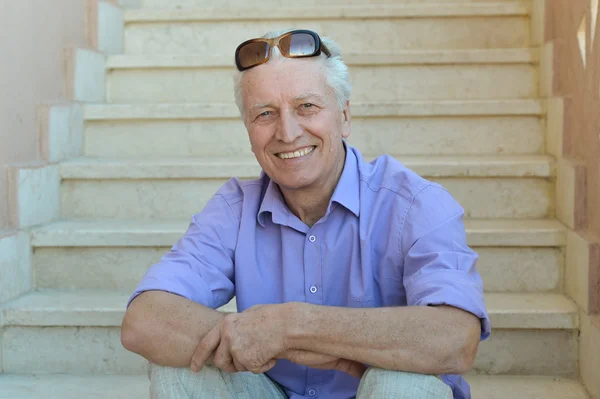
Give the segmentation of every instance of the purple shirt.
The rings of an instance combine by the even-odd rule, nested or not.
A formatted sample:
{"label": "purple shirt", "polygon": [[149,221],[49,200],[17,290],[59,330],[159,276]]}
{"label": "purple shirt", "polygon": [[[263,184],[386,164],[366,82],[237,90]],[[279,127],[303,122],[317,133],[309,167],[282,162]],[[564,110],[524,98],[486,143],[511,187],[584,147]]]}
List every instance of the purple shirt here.
{"label": "purple shirt", "polygon": [[[360,307],[451,305],[476,315],[481,321],[481,340],[490,335],[490,323],[484,302],[482,281],[476,269],[477,254],[468,247],[462,218],[465,211],[443,187],[422,178],[391,157],[384,155],[367,164],[359,151],[345,143],[346,155],[344,168],[325,215],[311,229],[289,210],[276,183],[263,173],[259,179],[247,181],[232,179],[219,189],[200,213],[194,215],[186,233],[161,260],[146,273],[129,302],[143,291],[160,290],[174,293],[211,308],[218,308],[226,304],[235,296],[239,313],[256,304],[274,304],[295,301],[327,306]],[[267,375],[282,386],[291,399],[314,398],[347,399],[356,395],[360,380],[342,372],[309,368],[279,359]],[[468,384],[459,375],[445,375],[441,377],[453,390],[455,399],[471,398]]]}

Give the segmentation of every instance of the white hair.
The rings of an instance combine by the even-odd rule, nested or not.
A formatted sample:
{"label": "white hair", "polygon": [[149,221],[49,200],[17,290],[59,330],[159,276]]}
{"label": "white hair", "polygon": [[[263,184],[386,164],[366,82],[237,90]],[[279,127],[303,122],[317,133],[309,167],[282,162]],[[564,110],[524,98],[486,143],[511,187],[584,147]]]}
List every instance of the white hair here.
{"label": "white hair", "polygon": [[[339,46],[332,39],[325,37],[320,37],[321,41],[331,53],[331,57],[327,57],[323,52],[319,59],[323,66],[326,82],[334,92],[339,107],[341,111],[350,97],[352,88],[349,79],[348,67],[344,62],[341,56],[341,52]],[[234,92],[236,104],[240,112],[243,113],[243,104],[241,84],[245,71],[239,71],[236,69],[234,76]],[[275,38],[294,29],[285,29],[287,30],[272,31],[265,34],[262,38]],[[271,50],[271,55],[268,61],[286,59],[280,53],[278,48],[276,47]]]}

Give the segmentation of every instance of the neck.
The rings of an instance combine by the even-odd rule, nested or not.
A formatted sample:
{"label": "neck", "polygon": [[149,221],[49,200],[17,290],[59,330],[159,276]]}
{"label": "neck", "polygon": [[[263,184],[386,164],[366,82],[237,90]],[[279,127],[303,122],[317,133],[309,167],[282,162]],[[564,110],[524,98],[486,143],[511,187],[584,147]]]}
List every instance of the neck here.
{"label": "neck", "polygon": [[279,186],[286,203],[290,210],[294,214],[307,225],[311,227],[326,214],[329,203],[343,171],[346,155],[344,150],[344,156],[340,157],[336,163],[334,173],[323,182],[316,182],[310,187],[296,190],[292,190]]}

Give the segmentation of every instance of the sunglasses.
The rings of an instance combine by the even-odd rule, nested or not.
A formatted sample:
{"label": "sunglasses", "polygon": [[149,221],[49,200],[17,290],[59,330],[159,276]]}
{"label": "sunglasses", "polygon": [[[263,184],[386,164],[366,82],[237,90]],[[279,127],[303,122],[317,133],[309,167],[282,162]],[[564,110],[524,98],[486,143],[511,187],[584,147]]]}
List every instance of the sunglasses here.
{"label": "sunglasses", "polygon": [[243,71],[262,64],[268,61],[273,47],[278,47],[281,54],[287,58],[301,58],[319,56],[322,50],[329,57],[331,57],[331,53],[323,43],[317,33],[309,30],[293,30],[282,35],[276,38],[269,39],[261,38],[252,39],[244,42],[238,46],[235,52],[235,59],[236,65],[239,71]]}

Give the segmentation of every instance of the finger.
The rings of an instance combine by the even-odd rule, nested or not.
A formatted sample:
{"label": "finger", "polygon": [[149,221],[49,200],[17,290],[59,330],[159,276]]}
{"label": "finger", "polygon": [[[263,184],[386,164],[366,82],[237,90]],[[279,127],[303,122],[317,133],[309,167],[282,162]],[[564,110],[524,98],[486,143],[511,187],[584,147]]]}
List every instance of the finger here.
{"label": "finger", "polygon": [[261,374],[266,372],[273,368],[276,364],[276,359],[272,359],[270,360],[262,366],[256,369],[252,369],[248,370],[255,374]]}
{"label": "finger", "polygon": [[202,368],[218,346],[220,342],[220,322],[208,332],[205,337],[201,340],[194,353],[191,360],[191,368],[193,372],[198,372]]}
{"label": "finger", "polygon": [[214,365],[220,369],[224,371],[232,373],[237,372],[237,370],[233,362],[233,359],[230,353],[229,349],[229,345],[226,339],[221,339],[220,343],[214,354]]}
{"label": "finger", "polygon": [[237,372],[246,372],[249,370],[243,365],[233,356],[233,363]]}

